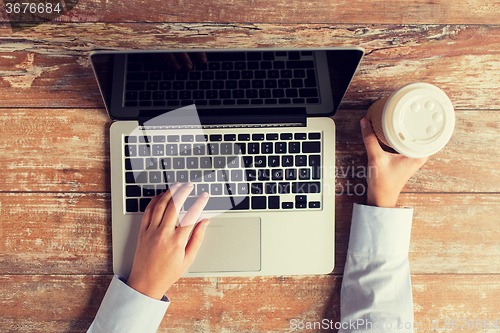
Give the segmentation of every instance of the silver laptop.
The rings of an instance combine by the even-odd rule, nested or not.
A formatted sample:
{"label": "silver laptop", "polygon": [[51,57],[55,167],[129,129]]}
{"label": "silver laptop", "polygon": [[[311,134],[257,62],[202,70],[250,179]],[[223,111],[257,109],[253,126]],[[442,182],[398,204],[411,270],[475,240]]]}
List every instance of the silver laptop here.
{"label": "silver laptop", "polygon": [[336,112],[364,53],[363,48],[296,49],[197,50],[94,52],[90,58],[109,116],[114,121],[110,130],[113,267],[115,274],[127,278],[131,271],[142,214],[152,198],[176,182],[192,182],[195,186],[181,211],[182,216],[202,192],[209,193],[210,199],[200,219],[207,217],[211,220],[196,259],[183,276],[232,276],[326,274],[334,269],[335,161],[335,124],[330,117]]}

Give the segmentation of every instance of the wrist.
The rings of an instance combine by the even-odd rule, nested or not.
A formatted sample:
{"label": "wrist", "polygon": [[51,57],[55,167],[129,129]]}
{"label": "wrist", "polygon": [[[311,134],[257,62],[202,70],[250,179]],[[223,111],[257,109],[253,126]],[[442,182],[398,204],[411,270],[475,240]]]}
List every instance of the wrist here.
{"label": "wrist", "polygon": [[398,197],[398,195],[394,196],[388,195],[377,195],[373,194],[370,190],[368,190],[367,199],[367,205],[385,208],[395,208],[397,203]]}

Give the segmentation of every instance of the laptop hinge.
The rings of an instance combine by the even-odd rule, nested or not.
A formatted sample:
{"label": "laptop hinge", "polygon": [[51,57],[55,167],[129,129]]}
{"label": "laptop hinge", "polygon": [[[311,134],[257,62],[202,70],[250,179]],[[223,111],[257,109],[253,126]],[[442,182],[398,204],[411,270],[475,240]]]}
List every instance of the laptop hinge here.
{"label": "laptop hinge", "polygon": [[[301,124],[305,126],[307,117],[306,107],[272,108],[264,108],[237,108],[215,109],[198,109],[198,115],[201,125],[218,125],[241,124],[249,125],[250,124],[281,124],[285,123],[290,124]],[[138,120],[140,126],[144,126],[145,123],[156,117],[154,122],[154,126],[174,126],[191,125],[192,119],[178,117],[157,117],[171,110],[140,110]]]}

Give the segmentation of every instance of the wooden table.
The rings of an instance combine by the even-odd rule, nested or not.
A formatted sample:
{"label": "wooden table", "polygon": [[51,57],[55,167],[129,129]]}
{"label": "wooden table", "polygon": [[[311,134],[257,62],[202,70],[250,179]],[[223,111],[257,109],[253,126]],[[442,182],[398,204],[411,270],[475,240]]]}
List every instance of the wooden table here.
{"label": "wooden table", "polygon": [[[337,126],[336,266],[332,274],[321,276],[278,276],[247,278],[183,278],[168,292],[172,301],[159,332],[289,332],[291,320],[316,321],[326,318],[339,322],[339,294],[349,235],[352,204],[366,199],[361,191],[366,182],[357,171],[367,163],[358,123],[370,104],[408,82],[423,81],[437,85],[449,95],[456,110],[456,128],[449,144],[416,173],[403,190],[398,204],[415,207],[410,250],[415,321],[423,324],[416,332],[444,332],[444,319],[497,320],[500,326],[500,93],[500,5],[498,0],[452,1],[384,0],[319,0],[313,3],[304,0],[200,1],[193,0],[159,1],[80,0],[76,8],[54,22],[13,33],[1,5],[0,48],[0,169],[0,332],[85,332],[92,321],[112,277],[111,244],[109,148],[109,121],[87,58],[91,50],[110,49],[222,48],[340,46],[357,45],[366,48],[366,55],[335,119]],[[453,331],[500,332],[500,328],[489,330],[460,328]],[[439,319],[440,330],[428,329],[429,321]]]}

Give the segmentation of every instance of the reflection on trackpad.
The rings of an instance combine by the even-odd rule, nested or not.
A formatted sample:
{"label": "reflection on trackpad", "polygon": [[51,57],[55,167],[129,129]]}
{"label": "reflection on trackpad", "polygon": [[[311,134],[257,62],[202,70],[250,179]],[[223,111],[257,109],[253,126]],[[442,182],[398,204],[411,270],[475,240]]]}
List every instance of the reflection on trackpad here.
{"label": "reflection on trackpad", "polygon": [[194,262],[189,268],[189,273],[216,272],[229,272],[258,271],[261,269],[260,262],[260,243],[261,239],[260,234],[260,218],[255,217],[233,219],[227,218],[212,218],[210,223],[205,233],[204,239]]}

